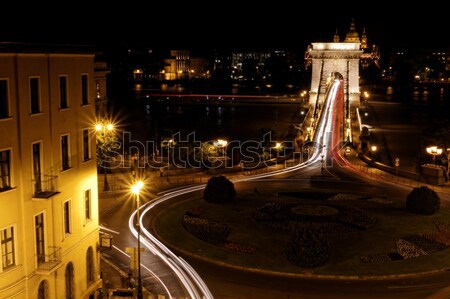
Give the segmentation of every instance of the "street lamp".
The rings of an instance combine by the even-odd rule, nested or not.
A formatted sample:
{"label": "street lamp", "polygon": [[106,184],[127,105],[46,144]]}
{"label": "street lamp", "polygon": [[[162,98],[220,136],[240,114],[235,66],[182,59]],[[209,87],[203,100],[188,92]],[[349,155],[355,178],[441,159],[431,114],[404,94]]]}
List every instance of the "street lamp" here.
{"label": "street lamp", "polygon": [[131,188],[131,192],[136,195],[137,209],[137,222],[136,224],[138,236],[137,243],[138,241],[137,251],[138,261],[137,259],[138,265],[138,276],[137,295],[137,299],[143,299],[142,285],[141,274],[140,251],[140,200],[139,196],[140,192],[144,185],[145,184],[141,181],[137,181]]}
{"label": "street lamp", "polygon": [[228,145],[228,141],[223,139],[218,139],[217,141],[213,142],[214,147],[216,148],[219,155],[224,155],[226,146]]}
{"label": "street lamp", "polygon": [[442,154],[443,150],[442,148],[438,148],[437,146],[431,146],[426,148],[427,153],[433,156],[432,161],[434,165],[435,163],[435,158],[436,156],[440,156]]}
{"label": "street lamp", "polygon": [[[103,162],[109,160],[109,155],[113,146],[115,145],[116,139],[114,130],[115,128],[114,124],[110,122],[103,121],[95,124],[96,135],[97,155],[97,162],[100,167]],[[107,169],[106,165],[103,165],[104,173],[104,191],[108,191],[110,188],[107,179]]]}
{"label": "street lamp", "polygon": [[369,96],[369,93],[366,91],[364,91],[364,107],[366,107]]}
{"label": "street lamp", "polygon": [[372,145],[371,148],[371,154],[373,159],[375,160],[377,149],[378,149],[376,145]]}

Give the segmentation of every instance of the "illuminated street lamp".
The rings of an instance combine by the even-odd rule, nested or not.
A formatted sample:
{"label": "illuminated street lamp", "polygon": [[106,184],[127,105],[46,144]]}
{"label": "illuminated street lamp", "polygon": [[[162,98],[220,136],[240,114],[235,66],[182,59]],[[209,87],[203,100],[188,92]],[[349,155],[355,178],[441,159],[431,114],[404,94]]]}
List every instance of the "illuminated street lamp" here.
{"label": "illuminated street lamp", "polygon": [[108,191],[110,188],[107,179],[107,165],[103,165],[103,163],[109,161],[110,155],[112,149],[115,145],[117,139],[115,135],[115,125],[111,122],[102,121],[104,122],[99,122],[95,124],[96,135],[97,157],[97,162],[99,166],[103,167],[104,171],[104,191]]}
{"label": "illuminated street lamp", "polygon": [[371,154],[374,160],[375,160],[376,153],[378,149],[376,145],[372,145],[371,148]]}
{"label": "illuminated street lamp", "polygon": [[443,150],[442,148],[438,148],[437,146],[431,146],[426,148],[427,153],[433,156],[432,161],[434,165],[435,163],[435,158],[436,156],[440,156],[442,154]]}
{"label": "illuminated street lamp", "polygon": [[226,147],[228,143],[228,141],[223,139],[218,139],[217,141],[213,142],[214,147],[217,149],[219,154],[224,154],[224,150]]}
{"label": "illuminated street lamp", "polygon": [[143,299],[142,282],[141,277],[141,273],[140,252],[140,197],[139,197],[141,189],[144,187],[144,183],[141,181],[137,181],[131,188],[131,192],[136,195],[137,209],[137,222],[136,224],[138,236],[137,256],[138,270],[138,277],[137,294],[137,298],[139,299]]}
{"label": "illuminated street lamp", "polygon": [[368,105],[367,104],[367,102],[369,97],[369,93],[366,91],[365,90],[363,95],[364,97],[364,106]]}

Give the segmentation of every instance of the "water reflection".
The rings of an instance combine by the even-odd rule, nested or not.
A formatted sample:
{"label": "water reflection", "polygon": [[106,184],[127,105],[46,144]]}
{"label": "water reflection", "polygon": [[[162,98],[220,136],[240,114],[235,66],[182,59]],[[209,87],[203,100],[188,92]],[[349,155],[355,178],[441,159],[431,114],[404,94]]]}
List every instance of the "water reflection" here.
{"label": "water reflection", "polygon": [[217,119],[216,123],[220,128],[223,123],[223,109],[222,107],[218,107],[217,110]]}

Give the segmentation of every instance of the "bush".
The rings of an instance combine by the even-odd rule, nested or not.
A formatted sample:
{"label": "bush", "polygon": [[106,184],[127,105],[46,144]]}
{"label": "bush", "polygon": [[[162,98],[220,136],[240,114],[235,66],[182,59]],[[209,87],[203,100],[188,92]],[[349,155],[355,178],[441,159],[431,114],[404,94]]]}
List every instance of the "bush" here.
{"label": "bush", "polygon": [[204,197],[205,201],[212,203],[224,203],[233,201],[235,197],[236,193],[233,183],[224,176],[218,175],[220,176],[214,176],[209,179],[204,191]]}
{"label": "bush", "polygon": [[319,234],[314,232],[310,229],[299,229],[292,234],[287,244],[285,251],[286,256],[289,261],[294,264],[303,267],[315,267],[326,263],[330,257],[330,252],[326,240]]}
{"label": "bush", "polygon": [[268,221],[289,220],[291,215],[291,214],[289,210],[290,206],[283,204],[279,204],[274,202],[270,202],[268,203],[267,203],[263,206],[258,208],[254,214],[253,213],[253,218],[257,221]]}
{"label": "bush", "polygon": [[425,186],[421,186],[423,187],[415,188],[408,194],[406,202],[406,206],[408,210],[416,214],[429,215],[435,214],[439,210],[440,204],[440,199],[436,192]]}
{"label": "bush", "polygon": [[224,243],[230,234],[231,230],[229,226],[226,224],[216,222],[201,218],[189,216],[190,215],[185,214],[182,220],[182,224],[186,231],[187,231],[196,237],[202,240],[212,244],[219,245]]}

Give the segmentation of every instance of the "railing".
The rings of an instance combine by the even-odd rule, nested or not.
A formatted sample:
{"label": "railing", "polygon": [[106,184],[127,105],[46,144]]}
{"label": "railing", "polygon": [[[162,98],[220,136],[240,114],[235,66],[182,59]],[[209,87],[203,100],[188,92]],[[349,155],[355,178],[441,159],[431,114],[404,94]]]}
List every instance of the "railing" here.
{"label": "railing", "polygon": [[52,175],[42,175],[43,179],[40,178],[32,180],[33,185],[34,193],[33,197],[38,198],[48,198],[58,193],[58,176]]}
{"label": "railing", "polygon": [[378,179],[382,179],[388,181],[401,183],[407,185],[414,187],[419,187],[423,185],[424,185],[424,183],[419,181],[414,180],[400,176],[391,174],[373,167],[371,167],[364,165],[357,164],[353,164],[354,167],[361,171],[370,176]]}
{"label": "railing", "polygon": [[61,247],[56,247],[51,246],[47,247],[47,254],[45,254],[37,255],[38,265],[38,271],[45,272],[51,272],[51,270],[56,269],[56,268],[60,263],[61,265]]}

